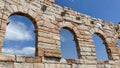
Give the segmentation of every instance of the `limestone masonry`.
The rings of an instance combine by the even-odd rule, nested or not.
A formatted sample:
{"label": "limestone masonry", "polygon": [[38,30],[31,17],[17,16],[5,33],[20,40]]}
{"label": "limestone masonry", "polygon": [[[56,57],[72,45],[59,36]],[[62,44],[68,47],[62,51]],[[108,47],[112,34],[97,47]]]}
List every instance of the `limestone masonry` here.
{"label": "limestone masonry", "polygon": [[[6,27],[9,22],[8,20],[9,16],[14,15],[20,15],[28,17],[33,23],[35,27],[35,33],[37,34],[36,39],[36,46],[35,57],[26,57],[13,55],[3,54],[1,53],[0,56],[0,68],[120,68],[120,49],[118,46],[118,38],[120,38],[120,24],[116,25],[106,21],[96,18],[91,17],[87,15],[76,12],[67,7],[63,8],[55,4],[54,0],[0,0],[0,52],[3,52],[2,51],[2,45],[4,37],[5,37]],[[75,40],[77,44],[76,46],[79,59],[65,59],[61,57],[60,46],[60,32],[61,28],[64,28],[69,30],[73,33],[74,37],[74,41]],[[96,58],[95,45],[94,47],[92,36],[93,34],[97,34],[98,35],[103,39],[107,52],[109,59],[110,60],[102,61],[98,61]]]}

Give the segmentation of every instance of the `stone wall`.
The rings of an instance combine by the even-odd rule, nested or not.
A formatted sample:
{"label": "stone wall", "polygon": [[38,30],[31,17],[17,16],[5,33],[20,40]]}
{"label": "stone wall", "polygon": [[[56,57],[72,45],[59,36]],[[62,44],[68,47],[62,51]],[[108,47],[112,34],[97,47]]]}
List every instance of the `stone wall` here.
{"label": "stone wall", "polygon": [[[120,58],[120,54],[117,41],[120,36],[120,25],[115,25],[110,22],[106,21],[96,18],[91,17],[87,15],[79,13],[67,7],[63,8],[55,4],[54,5],[54,0],[8,0],[0,0],[0,52],[2,52],[2,43],[5,35],[6,27],[9,21],[8,22],[8,17],[12,15],[20,15],[28,17],[33,23],[35,27],[36,39],[36,53],[35,57],[25,57],[13,55],[9,55],[1,54],[0,57],[0,68],[46,68],[92,68],[118,68],[120,64],[119,63]],[[76,60],[74,59],[64,59],[61,57],[60,46],[60,32],[61,28],[63,28],[69,30],[73,33],[75,41],[76,41],[77,45],[76,44],[77,48],[78,58],[80,58]],[[102,38],[104,42],[107,52],[109,59],[110,60],[104,61],[98,61],[96,58],[95,45],[94,47],[92,36],[94,34],[96,34]]]}

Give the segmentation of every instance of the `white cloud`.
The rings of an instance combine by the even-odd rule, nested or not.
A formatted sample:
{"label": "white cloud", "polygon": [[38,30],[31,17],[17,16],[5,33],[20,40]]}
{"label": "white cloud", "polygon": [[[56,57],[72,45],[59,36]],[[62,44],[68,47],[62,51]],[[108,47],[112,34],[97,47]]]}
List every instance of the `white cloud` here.
{"label": "white cloud", "polygon": [[35,47],[25,47],[21,49],[13,48],[3,48],[2,51],[3,53],[10,54],[17,55],[30,56],[34,56],[35,52]]}
{"label": "white cloud", "polygon": [[65,42],[65,40],[64,36],[61,35],[60,38],[62,42]]}
{"label": "white cloud", "polygon": [[26,27],[24,23],[20,22],[15,22],[17,23],[11,23],[7,26],[5,39],[8,40],[31,40],[32,39],[32,35],[30,31],[26,29]]}

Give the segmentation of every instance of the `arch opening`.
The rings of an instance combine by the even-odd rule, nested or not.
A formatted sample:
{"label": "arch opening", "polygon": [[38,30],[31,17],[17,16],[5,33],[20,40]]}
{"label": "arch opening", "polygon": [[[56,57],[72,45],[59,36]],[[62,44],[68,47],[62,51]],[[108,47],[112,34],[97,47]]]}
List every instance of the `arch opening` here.
{"label": "arch opening", "polygon": [[118,37],[118,44],[119,54],[120,52],[120,37]]}
{"label": "arch opening", "polygon": [[104,37],[100,34],[99,33],[95,33],[94,35],[93,33],[93,37],[95,48],[97,60],[108,60],[108,56],[107,47]]}
{"label": "arch opening", "polygon": [[118,46],[120,49],[120,38],[118,38]]}
{"label": "arch opening", "polygon": [[15,13],[11,15],[10,15],[8,19],[9,21],[9,23],[6,28],[6,32],[5,37],[3,43],[3,47],[2,52],[6,54],[6,53],[9,54],[17,55],[28,56],[35,56],[35,52],[37,39],[36,40],[37,36],[37,33],[34,31],[36,27],[35,22],[29,15],[20,13]]}
{"label": "arch opening", "polygon": [[62,58],[69,59],[78,59],[78,48],[77,43],[76,36],[74,32],[68,28],[65,27],[61,29],[60,32],[60,37],[61,41],[60,39],[61,45],[61,50]]}

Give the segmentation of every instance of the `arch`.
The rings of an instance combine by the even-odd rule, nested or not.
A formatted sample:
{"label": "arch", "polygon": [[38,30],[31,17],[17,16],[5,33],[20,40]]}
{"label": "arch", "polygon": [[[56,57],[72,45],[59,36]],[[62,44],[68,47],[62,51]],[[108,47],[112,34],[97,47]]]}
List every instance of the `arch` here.
{"label": "arch", "polygon": [[[12,3],[10,4],[6,2],[5,3],[4,8],[6,8],[6,12],[5,10],[3,15],[6,17],[4,17],[7,21],[7,17],[12,15],[13,14],[18,14],[29,17],[32,21],[32,18],[35,18],[36,20],[37,15],[38,17],[40,13],[41,14],[38,10],[38,13],[34,12],[35,9],[31,8],[30,7],[30,3],[29,5],[26,1],[25,3],[25,0],[23,2],[24,2],[24,6],[22,2],[21,3],[20,1],[20,5],[15,5],[14,2],[10,2]],[[40,8],[35,7],[38,9]]]}
{"label": "arch", "polygon": [[[28,18],[31,22],[31,23],[34,27],[33,33],[34,31],[35,35],[35,55],[36,53],[37,49],[36,51],[37,46],[38,36],[37,38],[38,34],[36,29],[38,28],[35,20],[33,17],[26,13],[18,12],[14,12],[16,13],[12,13],[8,18],[10,18],[12,16],[17,15],[22,16]],[[29,47],[28,49],[30,49]],[[9,20],[9,22],[10,22],[10,21]],[[9,23],[8,24],[9,26]]]}
{"label": "arch", "polygon": [[65,29],[70,31],[74,37],[74,39],[77,38],[75,31],[68,27],[64,27],[61,29]]}
{"label": "arch", "polygon": [[115,37],[113,41],[117,43],[117,46],[120,52],[120,34],[118,33],[117,33],[114,35]]}
{"label": "arch", "polygon": [[75,43],[76,43],[76,47],[79,49],[78,41],[77,36],[77,35],[74,30],[75,29],[72,29],[68,27],[63,27],[63,29],[65,29],[71,32],[73,36]]}
{"label": "arch", "polygon": [[36,18],[34,18],[30,15],[26,13],[20,12],[15,12],[11,14],[8,18],[13,15],[17,15],[24,16],[31,20],[33,25],[34,25],[35,30],[34,31],[36,34],[36,44],[34,45],[37,45],[38,37],[38,33],[37,29],[38,29],[37,23],[35,19]]}
{"label": "arch", "polygon": [[76,26],[75,27],[73,23],[66,21],[62,21],[64,22],[60,22],[55,25],[57,25],[59,29],[58,29],[60,32],[61,28],[69,29],[67,30],[70,30],[74,35],[75,33],[76,38],[79,37],[80,33],[77,27]]}
{"label": "arch", "polygon": [[[104,40],[105,38],[105,34],[104,33],[101,29],[97,28],[91,28],[90,30],[91,36],[93,34],[97,34],[102,37]],[[103,37],[103,36],[104,36],[104,37]]]}
{"label": "arch", "polygon": [[30,15],[26,13],[20,12],[15,12],[11,14],[8,18],[13,15],[17,15],[24,16],[30,19],[32,22],[35,28],[37,28],[36,20]]}
{"label": "arch", "polygon": [[34,31],[36,34],[35,41],[36,39],[35,44],[36,49],[35,52],[36,50],[35,54],[36,56],[37,52],[37,46],[38,42],[37,44],[38,40],[38,29],[37,31],[38,27],[37,23],[35,19],[36,18],[34,18],[29,14],[21,12],[16,12],[12,13],[9,17],[13,15],[19,15],[24,16],[30,19],[32,22],[34,26],[35,30]]}
{"label": "arch", "polygon": [[120,50],[120,37],[119,36],[117,41],[118,43],[118,47]]}
{"label": "arch", "polygon": [[110,55],[108,51],[109,50],[107,44],[106,40],[105,40],[104,36],[99,33],[97,33],[97,32],[93,34],[93,37],[95,48],[97,60],[108,60],[109,59],[109,55]]}
{"label": "arch", "polygon": [[[77,41],[77,38],[75,32],[72,30],[70,28],[66,27],[61,28],[61,30],[60,30],[60,36],[61,36],[61,53],[62,53],[63,58],[66,58],[66,59],[78,59],[79,58],[79,46],[78,46],[78,41]],[[66,37],[69,38],[69,40],[68,39],[66,39]],[[70,47],[70,49],[66,47]],[[61,32],[64,31],[64,33]],[[65,33],[67,33],[67,35]],[[70,44],[68,45],[68,43]],[[66,51],[67,49],[68,51]],[[66,35],[66,36],[65,35]],[[63,38],[63,39],[62,39]],[[64,39],[65,39],[65,40]],[[64,40],[64,41],[63,40]],[[71,46],[70,45],[71,45]]]}
{"label": "arch", "polygon": [[115,36],[117,39],[118,46],[120,49],[120,34],[118,33],[117,32]]}
{"label": "arch", "polygon": [[105,44],[106,42],[105,37],[100,33],[96,32],[94,34],[98,35],[103,41]]}

